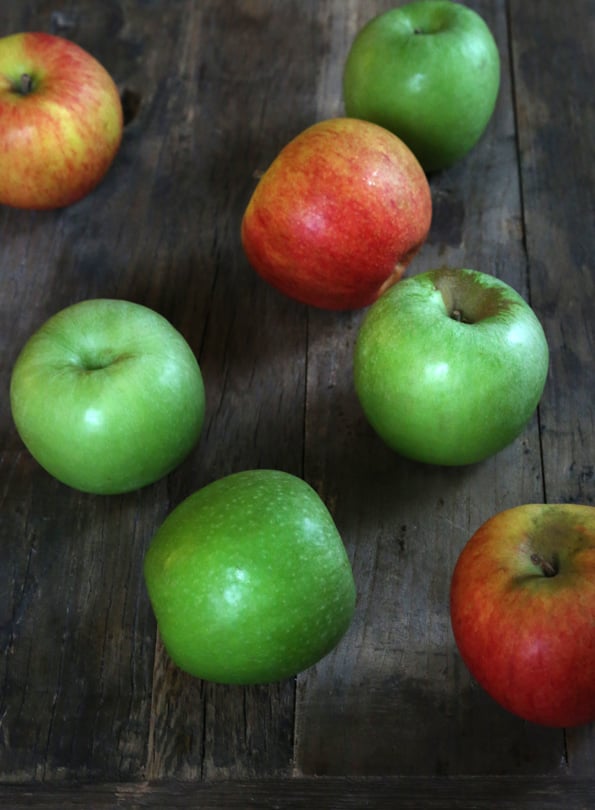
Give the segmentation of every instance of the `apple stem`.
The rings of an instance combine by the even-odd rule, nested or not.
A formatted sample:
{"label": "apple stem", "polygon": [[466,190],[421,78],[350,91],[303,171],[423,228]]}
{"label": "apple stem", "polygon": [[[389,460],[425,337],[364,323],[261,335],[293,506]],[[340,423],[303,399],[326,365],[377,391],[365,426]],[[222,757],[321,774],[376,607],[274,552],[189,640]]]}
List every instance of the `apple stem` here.
{"label": "apple stem", "polygon": [[33,80],[30,74],[23,73],[20,79],[19,92],[23,95],[28,95],[32,91],[33,87]]}
{"label": "apple stem", "polygon": [[472,322],[465,315],[461,309],[455,308],[450,312],[450,317],[457,322],[467,324],[471,324]]}
{"label": "apple stem", "polygon": [[541,556],[537,553],[533,553],[530,558],[532,563],[533,563],[539,567],[545,577],[553,577],[558,573],[556,565],[548,561]]}

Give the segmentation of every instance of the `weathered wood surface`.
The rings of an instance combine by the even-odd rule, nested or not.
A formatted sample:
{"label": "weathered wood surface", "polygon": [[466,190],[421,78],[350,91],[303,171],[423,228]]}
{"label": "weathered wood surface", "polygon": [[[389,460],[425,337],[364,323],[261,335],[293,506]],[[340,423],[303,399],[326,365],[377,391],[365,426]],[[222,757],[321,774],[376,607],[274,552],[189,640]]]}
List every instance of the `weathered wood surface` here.
{"label": "weathered wood surface", "polygon": [[[502,87],[495,116],[479,146],[460,164],[431,178],[434,216],[430,237],[409,273],[444,264],[471,266],[502,277],[530,300],[546,329],[552,366],[539,412],[518,441],[481,465],[459,471],[424,467],[396,457],[372,434],[357,405],[351,382],[351,352],[362,313],[324,313],[288,301],[262,283],[247,265],[239,242],[239,223],[257,176],[291,137],[316,120],[342,113],[340,82],[343,61],[357,28],[376,13],[397,4],[388,0],[210,0],[74,2],[65,7],[36,0],[0,5],[0,33],[39,29],[67,35],[96,55],[111,72],[128,102],[129,118],[122,147],[108,177],[88,198],[64,211],[39,214],[0,208],[0,803],[7,807],[38,806],[277,806],[283,795],[297,807],[323,799],[328,807],[389,806],[392,795],[408,806],[487,807],[491,795],[502,797],[501,807],[588,806],[594,787],[595,734],[592,726],[565,732],[532,727],[503,712],[473,683],[456,653],[448,621],[448,584],[457,554],[474,529],[497,510],[533,500],[595,502],[593,206],[594,168],[593,42],[595,11],[590,1],[524,3],[520,0],[476,0],[468,3],[483,15],[496,35],[502,58]],[[332,510],[354,565],[359,597],[354,624],[335,652],[297,679],[263,687],[224,687],[195,681],[173,668],[159,642],[141,575],[142,555],[158,523],[185,495],[216,477],[251,467],[277,467],[302,476],[315,486]],[[169,478],[130,496],[98,498],[74,492],[50,479],[26,454],[11,424],[7,394],[11,367],[26,338],[51,314],[74,301],[100,296],[132,299],[159,310],[184,334],[200,360],[207,391],[207,422],[197,450]]]}
{"label": "weathered wood surface", "polygon": [[102,810],[106,808],[125,808],[137,810],[192,808],[203,810],[245,810],[253,807],[262,810],[329,808],[333,810],[360,810],[367,807],[377,810],[485,810],[591,810],[595,793],[595,781],[569,778],[556,780],[545,777],[487,777],[384,777],[350,778],[314,777],[259,780],[160,782],[156,784],[123,783],[116,785],[86,785],[75,791],[58,786],[9,786],[0,794],[11,810],[34,806],[52,810]]}

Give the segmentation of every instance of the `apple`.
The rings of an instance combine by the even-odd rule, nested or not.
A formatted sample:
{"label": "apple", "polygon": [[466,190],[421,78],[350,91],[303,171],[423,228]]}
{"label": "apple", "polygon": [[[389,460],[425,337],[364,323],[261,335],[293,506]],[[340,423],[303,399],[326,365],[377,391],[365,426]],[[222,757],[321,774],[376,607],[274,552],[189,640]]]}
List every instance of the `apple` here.
{"label": "apple", "polygon": [[337,118],[319,122],[306,129],[284,147],[261,178],[246,208],[241,227],[242,242],[248,260],[261,277],[283,293],[305,304],[332,310],[356,309],[369,305],[385,289],[399,279],[427,236],[431,220],[431,197],[427,178],[415,157],[404,143],[386,130],[373,124],[346,118]]}
{"label": "apple", "polygon": [[30,32],[9,35],[0,39],[0,197],[0,204],[29,209],[51,209],[70,205],[90,192],[105,175],[119,149],[123,127],[122,105],[114,82],[102,65],[87,52],[69,40],[45,33]]}
{"label": "apple", "polygon": [[525,428],[542,395],[548,370],[549,352],[543,329],[533,310],[515,290],[498,278],[470,269],[439,268],[405,279],[382,295],[369,309],[360,326],[354,350],[354,386],[367,419],[385,443],[400,454],[419,461],[441,465],[463,465],[478,462],[506,447]]}
{"label": "apple", "polygon": [[180,463],[198,440],[204,419],[205,399],[202,375],[194,354],[181,334],[163,317],[149,308],[124,300],[92,299],[77,303],[55,314],[30,337],[18,356],[11,375],[10,396],[12,414],[18,433],[34,458],[54,477],[75,489],[98,494],[112,494],[135,490],[159,479]]}
{"label": "apple", "polygon": [[462,158],[480,139],[494,111],[500,85],[500,57],[492,33],[482,18],[473,10],[459,3],[446,0],[419,0],[382,13],[371,20],[358,32],[348,53],[343,74],[343,97],[347,115],[371,121],[385,127],[403,139],[413,151],[426,171],[444,169]]}
{"label": "apple", "polygon": [[188,497],[170,513],[153,538],[145,556],[144,572],[147,589],[165,648],[175,665],[193,676],[214,682],[247,684],[273,682],[292,676],[316,663],[338,643],[349,626],[355,607],[355,587],[349,559],[330,513],[317,493],[302,479],[278,470],[245,470],[214,481]]}
{"label": "apple", "polygon": [[503,511],[487,520],[465,545],[456,564],[451,583],[450,605],[453,634],[462,658],[474,678],[504,708],[528,721],[552,727],[570,727],[595,721],[595,507],[575,504],[527,504]]}

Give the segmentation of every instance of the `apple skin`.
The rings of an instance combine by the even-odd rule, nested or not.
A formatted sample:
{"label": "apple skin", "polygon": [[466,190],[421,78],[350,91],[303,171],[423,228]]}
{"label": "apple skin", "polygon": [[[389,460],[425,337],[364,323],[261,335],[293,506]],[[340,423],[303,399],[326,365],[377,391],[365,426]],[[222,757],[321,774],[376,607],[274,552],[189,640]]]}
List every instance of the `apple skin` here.
{"label": "apple skin", "polygon": [[10,393],[12,415],[18,432],[33,457],[55,478],[76,489],[97,494],[113,494],[134,490],[158,480],[180,463],[198,440],[204,419],[205,399],[202,375],[194,354],[181,334],[163,317],[149,308],[128,301],[105,299],[90,299],[73,305],[55,314],[28,340],[19,355],[12,371]]}
{"label": "apple skin", "polygon": [[450,607],[453,633],[462,658],[472,675],[491,696],[508,711],[530,722],[553,727],[570,727],[595,721],[595,507],[574,504],[526,504],[497,514],[484,523],[463,548],[455,567],[451,583]]}
{"label": "apple skin", "polygon": [[175,664],[191,675],[214,682],[244,684],[274,682],[294,675],[317,662],[337,644],[350,624],[355,604],[355,587],[349,559],[330,513],[316,492],[304,480],[278,470],[247,470],[224,477],[198,490],[173,510],[156,533],[145,556],[144,569],[145,580],[164,646]]}
{"label": "apple skin", "polygon": [[436,465],[463,465],[478,462],[506,447],[523,429],[540,401],[547,375],[549,355],[545,334],[534,312],[516,291],[495,277],[469,269],[439,268],[405,279],[387,291],[367,312],[359,329],[354,352],[354,384],[365,415],[384,442],[405,457]]}
{"label": "apple skin", "polygon": [[427,172],[446,168],[462,158],[478,141],[485,130],[494,111],[500,84],[500,61],[498,49],[491,32],[482,18],[472,9],[448,0],[419,0],[388,11],[370,20],[357,34],[348,53],[343,76],[343,96],[347,115],[372,121],[397,134],[412,149]]}
{"label": "apple skin", "polygon": [[336,118],[317,123],[305,130],[284,147],[260,180],[245,211],[241,228],[243,247],[251,265],[266,281],[286,295],[308,305],[331,310],[350,310],[366,306],[376,299],[382,290],[399,279],[427,236],[431,221],[432,202],[427,178],[415,157],[403,142],[387,131],[371,123],[345,118]]}
{"label": "apple skin", "polygon": [[87,52],[69,40],[45,33],[31,32],[9,35],[0,40],[0,203],[18,208],[43,210],[68,206],[88,194],[106,174],[120,146],[123,128],[122,104],[114,82],[102,65]]}

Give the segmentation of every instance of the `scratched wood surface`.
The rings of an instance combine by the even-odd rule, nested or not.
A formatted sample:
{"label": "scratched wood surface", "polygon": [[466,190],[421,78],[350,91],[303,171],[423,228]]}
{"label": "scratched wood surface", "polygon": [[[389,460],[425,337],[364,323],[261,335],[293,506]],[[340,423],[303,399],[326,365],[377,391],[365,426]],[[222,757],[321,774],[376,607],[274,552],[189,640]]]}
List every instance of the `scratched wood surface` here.
{"label": "scratched wood surface", "polygon": [[[456,557],[475,527],[501,508],[532,501],[595,503],[593,264],[595,9],[590,1],[524,3],[520,0],[469,0],[494,31],[502,58],[502,86],[494,118],[480,144],[459,165],[430,177],[434,207],[431,233],[409,274],[444,264],[473,267],[499,276],[526,296],[543,322],[551,352],[551,369],[539,412],[514,444],[481,465],[463,469],[432,468],[402,460],[382,445],[364,421],[351,385],[351,355],[362,313],[325,313],[287,300],[261,282],[245,262],[238,235],[241,216],[258,176],[290,138],[316,120],[342,114],[341,69],[354,34],[369,17],[400,3],[389,0],[122,0],[0,3],[0,34],[41,29],[72,38],[102,61],[121,89],[127,120],[122,147],[106,179],[90,196],[68,209],[44,214],[0,208],[0,802],[6,807],[154,807],[327,806],[421,807],[493,807],[553,807],[584,808],[595,802],[595,735],[593,727],[558,731],[528,725],[499,709],[475,684],[458,658],[448,623],[448,585]],[[359,597],[353,624],[338,648],[315,667],[283,683],[245,688],[209,684],[190,678],[171,665],[158,637],[141,574],[142,556],[158,523],[184,496],[217,477],[251,467],[275,467],[302,476],[318,490],[336,519],[354,567]],[[51,479],[26,453],[10,421],[8,386],[12,365],[24,341],[51,314],[75,301],[95,297],[124,297],[161,311],[185,336],[199,358],[207,391],[207,419],[199,445],[178,470],[154,485],[131,495],[103,498],[77,493]]]}

